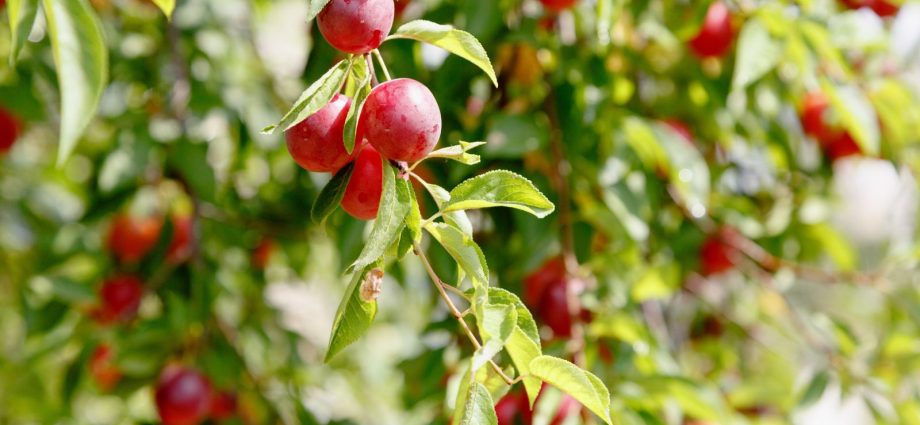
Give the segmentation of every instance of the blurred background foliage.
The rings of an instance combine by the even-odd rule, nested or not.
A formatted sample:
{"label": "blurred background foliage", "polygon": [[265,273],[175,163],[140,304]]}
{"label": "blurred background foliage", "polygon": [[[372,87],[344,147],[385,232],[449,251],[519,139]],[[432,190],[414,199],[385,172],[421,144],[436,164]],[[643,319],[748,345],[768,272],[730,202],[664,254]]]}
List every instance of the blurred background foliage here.
{"label": "blurred background foliage", "polygon": [[[500,88],[463,60],[417,43],[394,40],[380,48],[394,75],[416,78],[432,88],[445,118],[441,147],[463,140],[488,141],[476,168],[429,160],[418,173],[446,188],[485,170],[504,167],[529,177],[561,207],[544,222],[510,209],[471,212],[472,225],[493,273],[493,284],[524,295],[524,279],[547,260],[570,251],[581,266],[575,273],[585,311],[574,345],[554,325],[543,329],[546,352],[566,357],[582,351],[585,365],[611,387],[614,421],[623,424],[823,424],[920,424],[920,286],[916,174],[920,169],[920,4],[904,4],[893,18],[828,0],[728,2],[736,37],[727,56],[700,58],[687,47],[710,7],[708,2],[665,0],[585,0],[556,16],[532,0],[411,0],[397,21],[421,18],[454,25],[480,38],[499,74]],[[368,335],[327,366],[322,362],[335,309],[345,285],[340,271],[360,252],[366,226],[337,211],[323,227],[309,222],[310,205],[329,177],[300,170],[284,148],[283,137],[259,133],[340,57],[308,21],[305,0],[180,0],[170,21],[147,0],[92,0],[109,54],[109,76],[97,113],[69,159],[57,166],[60,92],[44,19],[40,16],[17,63],[0,67],[0,104],[21,122],[20,138],[0,164],[0,423],[120,424],[157,422],[151,387],[166,364],[183,363],[205,372],[215,387],[236,393],[238,410],[227,423],[446,424],[469,347],[434,294],[417,259],[410,257],[388,269],[377,318]],[[860,154],[838,160],[804,132],[799,117],[808,92],[827,95],[837,124],[853,135]],[[113,216],[167,216],[150,255],[127,265],[114,259],[106,248]],[[112,326],[94,315],[101,282],[126,272],[140,277],[146,289],[136,318]],[[170,234],[191,217],[192,248],[188,260],[170,261]],[[100,344],[109,347],[120,379],[107,389],[93,360]],[[561,397],[546,396],[535,423],[548,423]],[[450,274],[450,257],[432,247],[431,261]],[[9,28],[0,29],[0,58],[13,47]],[[727,266],[709,271],[711,256],[724,258]],[[421,207],[430,214],[437,207],[428,199]]]}

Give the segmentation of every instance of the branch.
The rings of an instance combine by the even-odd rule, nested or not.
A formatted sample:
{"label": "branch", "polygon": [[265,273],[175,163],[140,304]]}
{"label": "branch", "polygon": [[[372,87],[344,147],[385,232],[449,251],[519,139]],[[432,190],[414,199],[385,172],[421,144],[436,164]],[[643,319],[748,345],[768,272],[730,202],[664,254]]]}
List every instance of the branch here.
{"label": "branch", "polygon": [[[417,242],[413,246],[415,254],[419,257],[422,262],[434,285],[453,316],[456,318],[464,332],[477,351],[483,346],[465,321],[464,317],[464,313],[459,310],[453,302],[444,288],[448,286],[437,275],[424,252]],[[492,368],[502,379],[507,385],[514,385],[517,381],[509,377],[494,360],[489,360],[489,363]]]}
{"label": "branch", "polygon": [[549,136],[551,152],[555,166],[551,168],[551,178],[559,197],[559,224],[560,240],[565,272],[567,277],[566,292],[567,303],[572,326],[572,335],[567,348],[572,355],[575,363],[583,368],[586,366],[584,329],[580,319],[582,308],[578,293],[571,283],[573,279],[583,279],[576,274],[580,268],[574,249],[574,240],[573,221],[571,207],[571,193],[568,181],[571,168],[566,156],[556,102],[555,92],[551,81],[547,80],[549,91],[544,102],[544,108],[550,123],[550,132]]}

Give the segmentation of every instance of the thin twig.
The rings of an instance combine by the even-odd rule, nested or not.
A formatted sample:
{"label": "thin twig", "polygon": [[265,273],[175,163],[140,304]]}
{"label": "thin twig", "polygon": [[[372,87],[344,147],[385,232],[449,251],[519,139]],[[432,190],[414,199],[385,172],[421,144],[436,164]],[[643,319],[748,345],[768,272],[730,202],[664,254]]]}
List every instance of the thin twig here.
{"label": "thin twig", "polygon": [[[454,303],[445,289],[446,284],[442,281],[434,270],[430,262],[419,244],[413,244],[415,254],[419,257],[422,262],[434,285],[453,316],[456,318],[464,332],[476,350],[481,349],[482,345],[464,319],[464,313],[459,310]],[[508,376],[494,360],[489,360],[489,363],[492,368],[503,380],[507,385],[513,385],[516,381]]]}
{"label": "thin twig", "polygon": [[372,52],[375,57],[380,65],[382,71],[387,81],[389,81],[392,79],[385,62],[379,49],[374,49]]}

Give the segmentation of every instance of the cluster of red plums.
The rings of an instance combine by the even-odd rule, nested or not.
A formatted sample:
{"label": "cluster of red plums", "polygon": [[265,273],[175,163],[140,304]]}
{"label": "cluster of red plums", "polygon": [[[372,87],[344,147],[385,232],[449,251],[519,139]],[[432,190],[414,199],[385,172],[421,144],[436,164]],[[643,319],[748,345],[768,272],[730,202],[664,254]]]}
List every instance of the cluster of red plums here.
{"label": "cluster of red plums", "polygon": [[[137,263],[153,250],[159,239],[164,225],[164,218],[157,216],[138,217],[127,214],[119,214],[112,220],[106,242],[106,246],[111,255],[120,263],[127,266]],[[106,279],[99,288],[99,304],[91,311],[91,315],[100,323],[107,324],[129,321],[136,315],[144,290],[143,282],[136,276],[129,274],[119,274]],[[166,253],[166,261],[176,265],[185,261],[191,256],[193,248],[192,221],[190,216],[173,216],[173,232]]]}
{"label": "cluster of red plums", "polygon": [[[218,391],[213,388],[208,378],[193,369],[170,364],[162,371],[155,390],[155,402],[162,422],[167,425],[194,425],[209,419],[217,421],[232,417],[236,411],[236,397],[232,392]],[[106,241],[106,247],[111,254],[122,266],[131,267],[149,255],[160,239],[165,223],[164,216],[135,216],[128,214],[120,214],[112,219]],[[99,288],[99,304],[89,313],[101,324],[108,325],[130,321],[136,316],[145,288],[140,278],[128,273],[108,278]],[[89,371],[98,388],[108,391],[115,387],[121,379],[122,373],[115,363],[116,353],[112,346],[104,343],[96,347],[89,360]],[[185,215],[172,215],[173,229],[170,242],[165,254],[165,261],[175,265],[187,261],[191,256],[194,246],[192,217]],[[270,252],[270,244],[260,250]]]}
{"label": "cluster of red plums", "polygon": [[[364,103],[358,121],[354,149],[350,154],[345,150],[343,132],[352,100],[341,94],[335,95],[327,105],[286,132],[287,147],[294,160],[303,168],[310,171],[335,173],[350,162],[355,165],[341,203],[343,209],[355,218],[366,220],[376,218],[382,190],[383,159],[410,164],[425,158],[438,142],[441,133],[442,123],[439,107],[433,95],[427,87],[415,80],[402,78],[385,82],[373,88]],[[394,2],[390,0],[331,0],[318,16],[317,21],[321,33],[331,45],[346,53],[365,54],[377,48],[390,31],[394,17]]]}

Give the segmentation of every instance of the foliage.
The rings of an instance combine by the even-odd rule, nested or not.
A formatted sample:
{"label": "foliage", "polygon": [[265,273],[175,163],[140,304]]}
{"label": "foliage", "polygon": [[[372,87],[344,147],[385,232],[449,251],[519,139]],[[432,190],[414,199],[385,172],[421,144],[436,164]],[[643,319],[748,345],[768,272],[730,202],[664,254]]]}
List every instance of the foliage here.
{"label": "foliage", "polygon": [[[329,0],[6,0],[9,27],[0,31],[0,53],[11,60],[0,71],[0,104],[23,124],[16,146],[0,159],[0,303],[0,423],[149,423],[158,419],[154,394],[177,364],[199,372],[236,407],[212,420],[232,423],[507,424],[496,402],[519,399],[537,423],[554,424],[569,397],[581,407],[564,423],[673,424],[798,422],[837,392],[879,423],[915,423],[920,406],[913,377],[918,371],[917,223],[915,174],[920,168],[920,88],[915,87],[917,40],[906,50],[891,38],[915,4],[900,5],[902,16],[888,17],[883,0],[862,4],[828,1],[726,2],[735,36],[727,56],[699,57],[691,49],[708,29],[709,2],[582,0],[570,8],[531,0],[413,0],[379,48],[365,55],[342,54],[327,44],[312,22]],[[414,78],[429,87],[440,107],[443,125],[439,147],[415,164],[384,160],[377,220],[364,224],[337,208],[358,171],[353,163],[327,174],[305,172],[285,152],[282,133],[320,111],[340,91],[352,99],[341,137],[349,154],[362,146],[361,106],[379,82],[398,77]],[[98,293],[103,281],[143,280],[144,293]],[[825,98],[816,132],[807,120],[806,96],[820,91]],[[125,259],[120,238],[126,238],[138,254]],[[872,195],[870,201],[847,201],[850,192]],[[874,210],[880,224],[858,228]]]}

